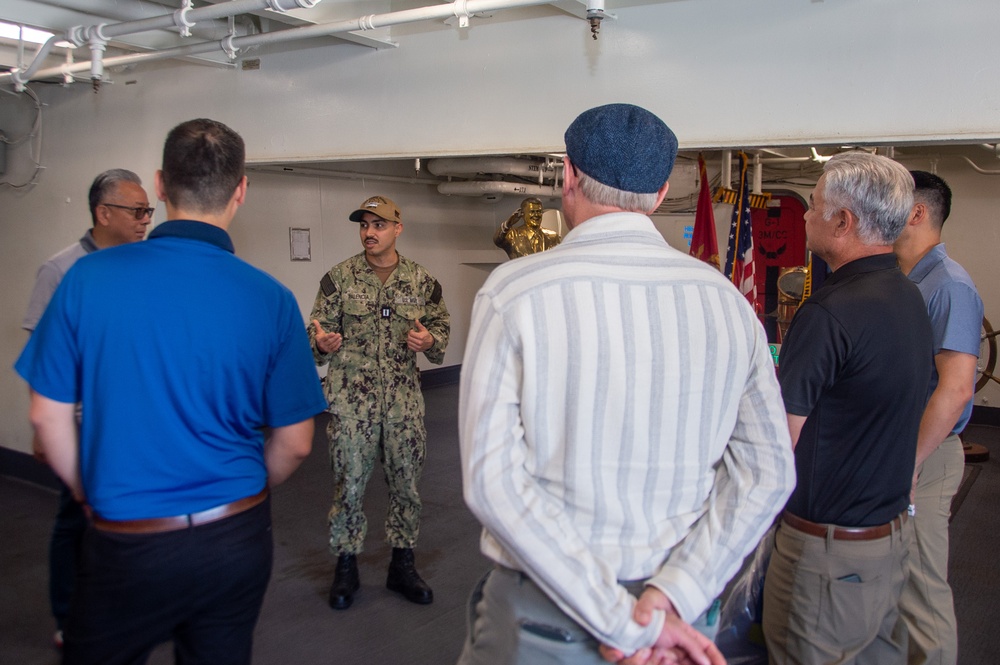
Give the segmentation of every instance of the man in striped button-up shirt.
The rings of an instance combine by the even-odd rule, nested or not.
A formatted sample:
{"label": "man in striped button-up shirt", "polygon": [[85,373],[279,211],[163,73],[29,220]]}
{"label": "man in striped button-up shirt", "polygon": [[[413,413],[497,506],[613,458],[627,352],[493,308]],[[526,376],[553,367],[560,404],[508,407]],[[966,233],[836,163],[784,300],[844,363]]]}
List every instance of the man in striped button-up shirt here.
{"label": "man in striped button-up shirt", "polygon": [[677,147],[675,135],[655,115],[633,105],[615,104],[585,111],[567,130],[563,208],[570,231],[559,247],[497,267],[477,296],[463,367],[459,421],[466,502],[484,526],[481,551],[497,564],[474,592],[462,663],[601,662],[601,658],[628,663],[660,662],[680,650],[697,663],[724,663],[713,643],[690,627],[716,597],[781,509],[794,484],[794,462],[784,411],[764,332],[747,301],[717,270],[667,246],[647,215],[662,203]]}

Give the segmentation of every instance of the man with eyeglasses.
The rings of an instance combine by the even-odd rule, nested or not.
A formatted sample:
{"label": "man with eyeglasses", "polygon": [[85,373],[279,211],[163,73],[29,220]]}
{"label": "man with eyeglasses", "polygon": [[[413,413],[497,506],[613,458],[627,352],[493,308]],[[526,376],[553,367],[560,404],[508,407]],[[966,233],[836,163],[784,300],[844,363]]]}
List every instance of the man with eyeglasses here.
{"label": "man with eyeglasses", "polygon": [[[93,225],[80,240],[52,256],[39,268],[22,327],[30,333],[34,330],[53,294],[69,268],[81,257],[100,249],[143,240],[153,211],[138,175],[126,169],[111,169],[100,174],[94,179],[89,192],[89,204]],[[50,543],[50,603],[56,623],[55,645],[61,648],[63,624],[68,614],[74,582],[78,552],[86,521],[81,504],[76,501],[67,487],[61,483],[60,499]],[[46,461],[35,440],[34,455],[41,461]]]}
{"label": "man with eyeglasses", "polygon": [[442,364],[449,337],[450,319],[439,283],[425,268],[397,253],[396,241],[403,228],[399,207],[385,196],[372,196],[348,217],[358,223],[364,251],[333,267],[322,279],[311,317],[310,335],[317,365],[328,364],[325,387],[332,417],[327,429],[334,480],[334,501],[329,513],[329,549],[338,557],[328,602],[333,609],[348,609],[360,585],[356,556],[362,551],[367,525],[361,501],[377,457],[381,462],[390,494],[385,537],[393,549],[386,586],[415,604],[431,604],[434,593],[415,570],[413,551],[418,535],[421,504],[417,489],[425,454],[424,403],[420,388],[417,354],[422,353],[433,364]]}

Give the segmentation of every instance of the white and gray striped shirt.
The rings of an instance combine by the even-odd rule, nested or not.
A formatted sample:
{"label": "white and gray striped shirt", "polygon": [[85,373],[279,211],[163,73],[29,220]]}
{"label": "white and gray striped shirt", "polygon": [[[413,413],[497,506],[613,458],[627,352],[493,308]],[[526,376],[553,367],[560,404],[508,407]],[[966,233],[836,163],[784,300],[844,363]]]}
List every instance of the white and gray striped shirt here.
{"label": "white and gray striped shirt", "polygon": [[745,298],[715,269],[669,247],[647,217],[631,212],[594,217],[570,231],[558,247],[498,266],[477,295],[462,371],[459,420],[465,501],[484,526],[481,548],[487,558],[526,573],[566,612],[601,641],[629,653],[654,642],[662,627],[662,613],[645,629],[631,620],[635,599],[616,581],[646,579],[666,593],[685,621],[694,620],[718,594],[783,506],[794,485],[794,462],[782,401],[763,329]]}

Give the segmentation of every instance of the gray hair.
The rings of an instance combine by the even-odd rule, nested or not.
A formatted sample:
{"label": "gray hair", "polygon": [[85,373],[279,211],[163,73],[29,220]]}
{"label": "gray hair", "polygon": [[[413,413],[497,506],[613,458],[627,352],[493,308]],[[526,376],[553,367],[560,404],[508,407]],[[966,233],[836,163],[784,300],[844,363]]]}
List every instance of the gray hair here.
{"label": "gray hair", "polygon": [[581,170],[576,170],[577,178],[582,192],[587,199],[595,204],[612,207],[627,211],[646,214],[652,211],[656,206],[658,196],[658,192],[648,193],[640,193],[630,192],[611,187],[600,182],[589,176]]}
{"label": "gray hair", "polygon": [[824,165],[825,187],[823,194],[825,201],[824,219],[829,220],[837,210],[848,209],[859,219],[858,236],[865,245],[892,245],[904,229],[913,205],[914,184],[912,176],[902,165],[886,157],[863,152],[847,152],[835,155]]}
{"label": "gray hair", "polygon": [[119,183],[128,182],[141,186],[142,182],[138,175],[131,171],[124,169],[110,169],[99,174],[94,180],[89,191],[89,205],[93,224],[96,225],[96,207],[103,203],[106,196],[117,187]]}

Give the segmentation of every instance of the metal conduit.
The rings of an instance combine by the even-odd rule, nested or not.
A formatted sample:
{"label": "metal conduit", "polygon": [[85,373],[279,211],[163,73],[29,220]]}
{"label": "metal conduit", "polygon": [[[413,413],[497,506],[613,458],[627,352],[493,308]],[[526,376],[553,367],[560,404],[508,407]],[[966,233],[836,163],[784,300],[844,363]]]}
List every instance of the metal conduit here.
{"label": "metal conduit", "polygon": [[[184,30],[194,25],[195,21],[219,19],[267,8],[277,11],[287,11],[297,7],[312,8],[320,0],[232,0],[228,2],[196,9],[185,7],[168,14],[143,19],[85,27],[75,26],[69,29],[65,36],[54,35],[42,45],[31,64],[22,72],[13,71],[0,75],[0,83],[7,82],[8,78],[13,79],[19,90],[34,77],[45,78],[52,74],[43,74],[37,70],[56,42],[66,38],[78,47],[89,42],[92,53],[91,62],[85,66],[73,65],[69,67],[53,68],[42,71],[64,74],[90,69],[96,73],[101,72],[108,61],[102,58],[103,46],[110,38],[131,34],[174,27]],[[217,48],[225,50],[220,42],[207,42],[212,48],[182,54],[187,55],[209,52]],[[157,53],[171,53],[176,49],[168,49]],[[162,57],[178,57],[178,53]]]}
{"label": "metal conduit", "polygon": [[[195,55],[220,49],[232,59],[239,48],[288,42],[352,31],[360,31],[426,20],[468,16],[475,13],[527,6],[546,4],[550,0],[456,0],[451,3],[380,14],[256,35],[251,35],[195,44],[152,52],[119,56],[103,59],[103,64],[109,66]],[[277,6],[286,9],[298,3],[307,3],[310,7],[320,0],[234,0],[228,3],[188,11],[187,18],[214,19],[251,10]],[[14,82],[21,89],[31,78],[49,78],[94,68],[93,63],[81,62],[34,71],[51,48],[48,42],[38,51],[43,57],[36,57],[31,66],[22,72],[11,71],[0,75],[0,84]],[[174,26],[172,15],[105,26],[95,26],[99,35],[116,36],[142,31],[134,29],[136,24],[143,24],[145,30]],[[172,21],[169,26],[159,23],[168,18]],[[131,25],[130,30],[115,26]],[[48,40],[53,43],[59,39],[55,38]],[[149,26],[149,22],[155,22],[156,26]]]}
{"label": "metal conduit", "polygon": [[[167,11],[176,11],[176,5],[172,7],[165,5],[171,0],[153,0],[146,2],[130,3],[114,2],[113,10],[106,6],[99,6],[92,0],[37,0],[46,5],[86,15],[94,15],[98,12],[109,17],[115,22],[133,21],[158,16]],[[211,40],[220,39],[229,33],[225,20],[213,20],[209,26],[207,19],[200,19],[198,30],[192,30],[201,40]]]}
{"label": "metal conduit", "polygon": [[283,31],[244,37],[233,40],[235,46],[256,46],[330,35],[343,32],[372,30],[377,28],[435,19],[443,19],[453,17],[467,17],[472,14],[510,8],[547,4],[551,0],[455,0],[455,2],[382,14],[370,15],[352,19],[295,28]]}
{"label": "metal conduit", "polygon": [[469,157],[467,158],[437,158],[429,160],[427,164],[427,170],[435,175],[470,175],[482,173],[511,175],[544,179],[554,179],[558,177],[562,169],[562,163],[551,160],[513,158],[503,157]]}
{"label": "metal conduit", "polygon": [[965,161],[978,173],[985,175],[1000,175],[1000,170],[990,170],[984,169],[980,167],[976,164],[969,158],[963,155],[962,158]]}
{"label": "metal conduit", "polygon": [[230,0],[230,2],[211,5],[199,8],[182,8],[165,15],[111,24],[100,24],[83,30],[85,34],[90,30],[96,30],[105,39],[128,34],[173,27],[183,28],[201,20],[213,20],[268,8],[278,11],[286,11],[297,8],[311,8],[320,0]]}

